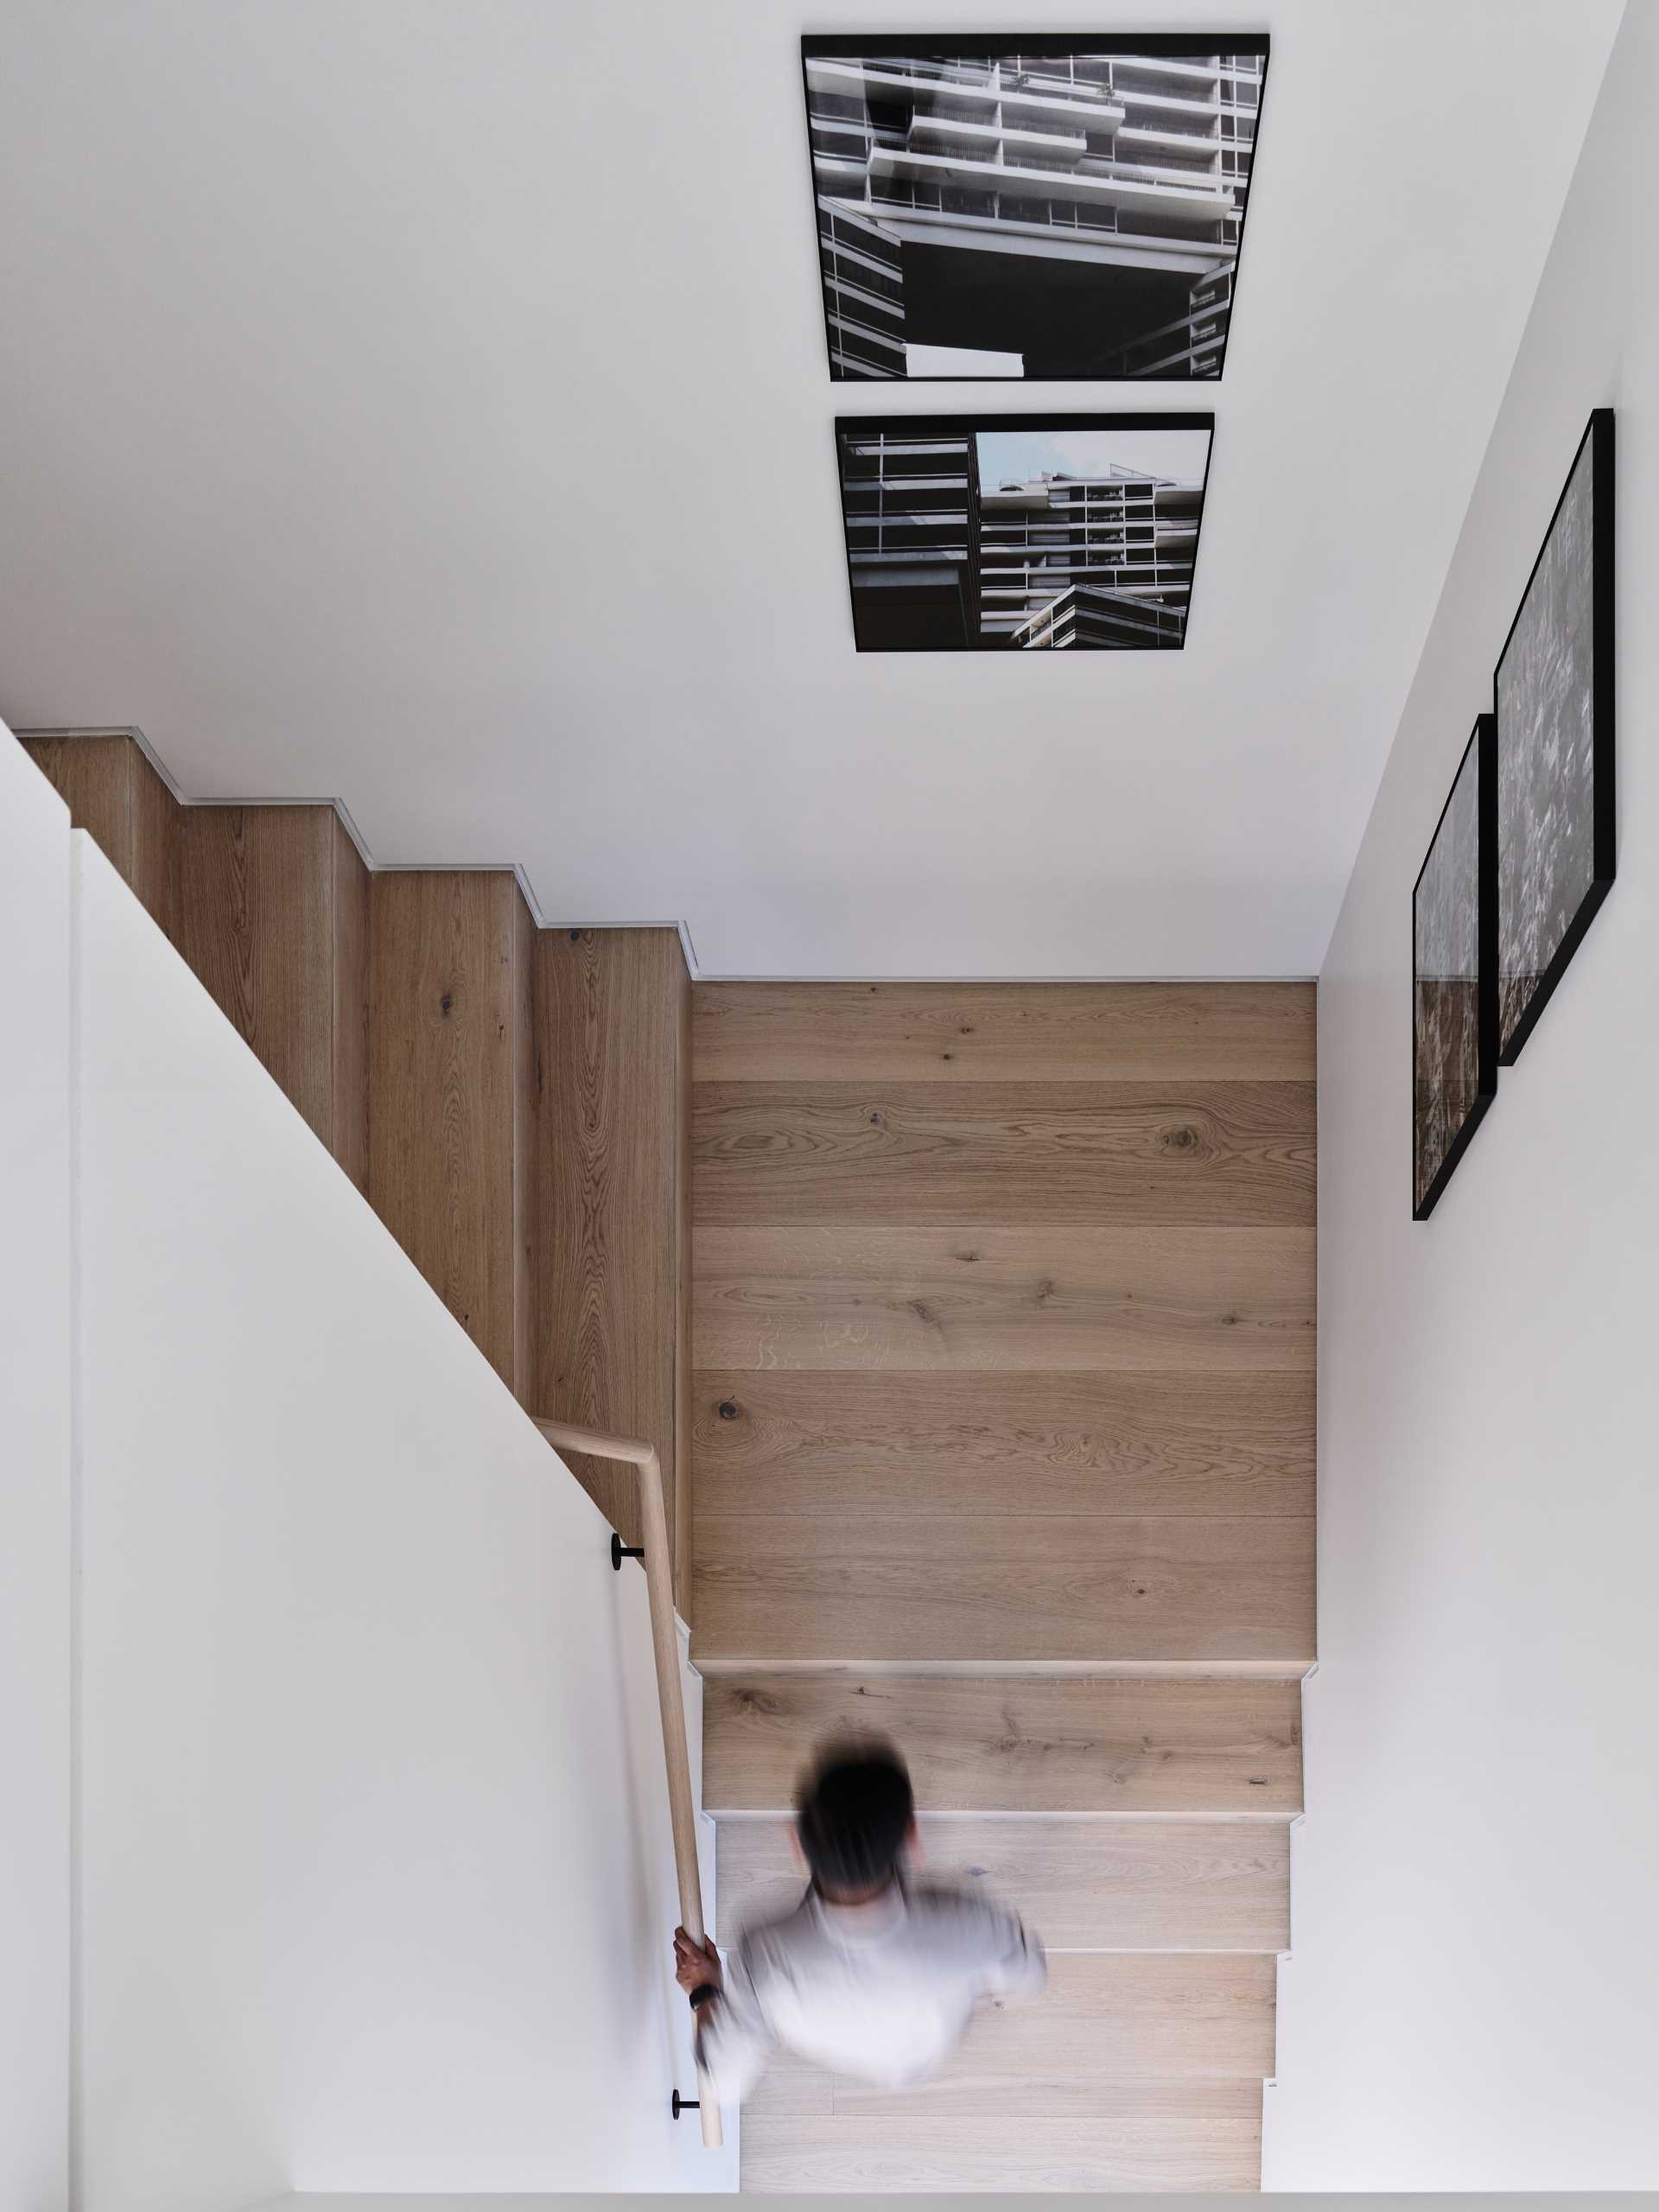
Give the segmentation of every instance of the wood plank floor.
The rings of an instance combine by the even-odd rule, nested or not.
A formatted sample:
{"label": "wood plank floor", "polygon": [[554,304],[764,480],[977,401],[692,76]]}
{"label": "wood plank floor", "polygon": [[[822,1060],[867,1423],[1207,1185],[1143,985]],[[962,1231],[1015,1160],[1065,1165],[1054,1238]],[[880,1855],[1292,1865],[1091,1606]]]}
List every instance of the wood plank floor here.
{"label": "wood plank floor", "polygon": [[[1051,1949],[1277,1953],[1289,1943],[1287,1826],[1260,1821],[1163,1821],[1150,1819],[983,1817],[944,1815],[923,1818],[922,1869],[926,1877],[1014,1900]],[[804,1883],[784,1819],[723,1819],[717,1827],[717,1886],[721,1933],[782,1916],[798,1903]]]}
{"label": "wood plank floor", "polygon": [[829,1510],[814,1516],[696,1517],[694,1653],[699,1659],[921,1661],[925,1660],[1185,1662],[1263,1661],[1299,1674],[1313,1657],[1313,1521],[1058,1515],[1020,1519],[959,1514],[861,1521]]}
{"label": "wood plank floor", "polygon": [[713,1812],[787,1812],[811,1745],[829,1737],[874,1732],[903,1744],[922,1810],[1293,1815],[1301,1809],[1300,1698],[1299,1683],[1243,1680],[1100,1680],[1020,1675],[866,1675],[846,1674],[708,1676],[704,1683],[704,1808]]}
{"label": "wood plank floor", "polygon": [[1298,1225],[1313,1222],[1314,1201],[1314,1087],[1311,1082],[1198,1084],[1178,1087],[1141,1084],[865,1084],[817,1081],[808,1084],[697,1084],[692,1138],[701,1220],[712,1224],[868,1223]]}
{"label": "wood plank floor", "polygon": [[1312,983],[710,983],[696,987],[694,1063],[698,1082],[894,1080],[1057,1082],[1110,1078],[1125,1081],[1307,1079],[1313,1067],[1316,1000]]}
{"label": "wood plank floor", "polygon": [[523,897],[510,871],[422,870],[378,872],[372,883],[370,1199],[391,1232],[511,1388],[522,1383],[514,1365],[524,1338],[514,1302],[527,1224],[527,1193],[515,1183],[515,1132],[526,1066],[518,1046],[520,983],[514,971],[523,939],[516,920]]}
{"label": "wood plank floor", "polygon": [[[1086,2111],[1104,2088],[1137,2081],[1261,2080],[1272,2070],[1275,1964],[1271,1957],[1244,1954],[1079,1951],[1051,1955],[1047,1986],[1038,1999],[988,2001],[980,2007],[962,2045],[935,2081],[902,2093],[905,2111],[918,2117],[967,2115],[992,2109],[1013,2118]],[[746,2115],[778,2112],[879,2115],[894,2111],[895,2096],[792,2060],[775,2060],[744,2107]]]}
{"label": "wood plank floor", "polygon": [[[669,929],[549,930],[539,934],[533,1000],[540,1105],[533,1139],[535,1200],[533,1403],[542,1414],[654,1442],[662,1459],[671,1541],[679,1549],[682,1492],[690,1479],[680,1468],[680,1395],[690,1372],[678,1338],[689,1298],[689,1199],[682,1150],[689,1118],[682,1095],[682,1064],[689,1059],[689,984],[677,933]],[[571,1452],[565,1459],[625,1541],[639,1542],[638,1484],[633,1469]]]}
{"label": "wood plank floor", "polygon": [[1312,1371],[1314,1362],[1314,1243],[1311,1229],[985,1227],[726,1227],[698,1224],[694,1246],[693,1358],[696,1367],[1071,1370],[1126,1369]]}
{"label": "wood plank floor", "polygon": [[693,1433],[698,1510],[715,1516],[839,1514],[855,1519],[963,1513],[1014,1516],[1086,1513],[1311,1516],[1314,1505],[1313,1376],[1304,1371],[1253,1374],[993,1372],[961,1374],[711,1368],[693,1376]]}
{"label": "wood plank floor", "polygon": [[180,950],[226,1016],[325,1143],[333,1141],[335,1111],[334,1033],[336,1019],[334,904],[337,821],[331,807],[316,806],[181,808],[176,830],[181,850]]}
{"label": "wood plank floor", "polygon": [[920,2116],[908,2105],[879,2115],[805,2117],[760,2114],[744,2120],[741,2183],[746,2192],[1065,2192],[1125,2191],[1240,2192],[1259,2189],[1262,2087],[1259,2082],[1156,2084],[1136,2082],[1090,2091],[1086,2112],[1022,2118],[1016,2127],[1002,2113]]}

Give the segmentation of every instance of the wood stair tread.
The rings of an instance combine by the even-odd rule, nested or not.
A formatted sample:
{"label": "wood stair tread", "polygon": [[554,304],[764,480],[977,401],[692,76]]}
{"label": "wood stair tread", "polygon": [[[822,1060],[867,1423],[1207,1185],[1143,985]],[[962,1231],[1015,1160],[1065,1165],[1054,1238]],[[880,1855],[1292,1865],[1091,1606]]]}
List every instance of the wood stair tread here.
{"label": "wood stair tread", "polygon": [[[1014,1903],[1052,1950],[1276,1953],[1288,1946],[1288,1833],[1287,1825],[1255,1821],[1217,1821],[924,1815],[921,1823],[924,1873],[929,1878],[986,1891]],[[741,1817],[717,1823],[717,1891],[721,1938],[791,1910],[801,1894],[803,1878],[792,1853],[788,1824],[782,1821]]]}
{"label": "wood stair tread", "polygon": [[1314,1657],[1313,1518],[1043,1514],[1015,1519],[959,1513],[864,1518],[831,1509],[817,1516],[731,1517],[697,1511],[694,1532],[694,1659],[748,1651],[791,1660],[856,1654],[893,1661],[960,1656],[982,1661],[1268,1661],[1302,1669]]}
{"label": "wood stair tread", "polygon": [[836,1733],[882,1732],[904,1745],[922,1811],[1294,1815],[1301,1808],[1300,1686],[1291,1682],[1223,1678],[1101,1680],[1042,1675],[861,1674],[711,1675],[704,1681],[704,1808],[711,1812],[785,1811],[793,1804],[798,1770],[812,1744]]}
{"label": "wood stair tread", "polygon": [[[1050,1955],[1048,1986],[1039,1998],[981,2002],[966,2037],[936,2080],[901,2094],[904,2108],[915,2115],[998,2111],[1034,2114],[1077,2107],[1103,2084],[1142,2080],[1171,2082],[1195,2078],[1260,2081],[1273,2071],[1275,1961],[1264,1955],[1061,1952]],[[894,2109],[894,2095],[780,2056],[768,2068],[745,2107],[746,2113],[773,2110],[879,2115]]]}
{"label": "wood stair tread", "polygon": [[1315,1087],[1312,1080],[1147,1083],[1092,1076],[1087,1080],[1046,1083],[1038,1095],[1028,1079],[965,1084],[856,1081],[696,1083],[691,1143],[700,1219],[708,1224],[889,1223],[1201,1224],[1272,1227],[1313,1221]]}
{"label": "wood stair tread", "polygon": [[957,1083],[1012,1080],[1030,1084],[1094,1077],[1105,1070],[1122,1080],[1306,1079],[1314,1068],[1316,996],[1313,984],[1281,982],[707,982],[695,992],[694,1060],[699,1081],[926,1080]]}
{"label": "wood stair tread", "polygon": [[847,1516],[898,1517],[964,1513],[1023,1517],[1046,1513],[1310,1516],[1314,1509],[1313,1376],[1304,1373],[1230,1374],[1020,1371],[952,1372],[701,1369],[691,1378],[696,1508],[713,1517],[821,1516],[829,1502]]}
{"label": "wood stair tread", "polygon": [[989,1225],[720,1226],[698,1222],[694,1250],[693,1362],[696,1368],[984,1371],[1003,1366],[1030,1371],[1313,1371],[1315,1232],[1312,1228]]}
{"label": "wood stair tread", "polygon": [[883,2113],[745,2116],[742,2184],[746,2192],[1254,2191],[1259,2188],[1262,2083],[1214,2081],[1161,2086],[1141,2082],[1097,2087],[1087,2111],[1020,2116],[979,2112],[928,2115],[900,2103]]}

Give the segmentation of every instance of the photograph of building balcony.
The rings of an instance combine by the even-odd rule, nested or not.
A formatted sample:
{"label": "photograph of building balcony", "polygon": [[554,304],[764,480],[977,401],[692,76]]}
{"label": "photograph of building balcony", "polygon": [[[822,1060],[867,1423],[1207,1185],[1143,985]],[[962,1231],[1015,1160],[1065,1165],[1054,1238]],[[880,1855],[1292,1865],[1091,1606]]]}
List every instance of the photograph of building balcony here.
{"label": "photograph of building balcony", "polygon": [[1179,650],[1185,644],[1214,416],[1187,413],[1174,416],[842,419],[837,425],[838,457],[855,641],[859,651],[1071,650]]}
{"label": "photograph of building balcony", "polygon": [[1154,39],[1027,41],[950,40],[947,50],[920,51],[914,38],[804,38],[803,67],[831,376],[836,379],[1216,378],[1224,364],[1268,60],[1268,40],[1215,34]]}

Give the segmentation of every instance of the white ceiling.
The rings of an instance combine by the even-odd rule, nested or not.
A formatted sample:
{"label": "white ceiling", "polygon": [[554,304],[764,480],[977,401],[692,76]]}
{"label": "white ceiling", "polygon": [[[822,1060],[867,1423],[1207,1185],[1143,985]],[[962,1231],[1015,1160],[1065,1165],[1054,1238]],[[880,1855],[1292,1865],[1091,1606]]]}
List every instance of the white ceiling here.
{"label": "white ceiling", "polygon": [[[821,975],[1308,974],[1319,967],[1604,68],[1621,0],[1217,0],[1192,7],[821,0],[810,11],[753,0],[9,0],[0,126],[0,713],[16,727],[137,724],[191,795],[341,796],[380,861],[521,861],[550,922],[685,919],[703,973]],[[950,386],[832,388],[825,365],[799,86],[801,29],[1268,28],[1274,53],[1225,381],[1190,391],[1218,420],[1189,641],[1182,655],[866,656],[853,653],[830,426],[835,412],[949,409]],[[1164,408],[1189,397],[1175,386],[976,386],[972,405]]]}

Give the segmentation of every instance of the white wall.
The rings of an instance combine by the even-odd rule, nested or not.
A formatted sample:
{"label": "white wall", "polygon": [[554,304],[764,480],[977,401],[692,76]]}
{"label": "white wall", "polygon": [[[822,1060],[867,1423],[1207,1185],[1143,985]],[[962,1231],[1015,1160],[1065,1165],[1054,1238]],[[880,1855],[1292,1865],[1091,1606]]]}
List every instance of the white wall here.
{"label": "white wall", "polygon": [[674,1909],[655,1895],[661,1780],[642,1575],[611,1572],[601,1517],[94,849],[79,836],[82,1536],[82,2048],[86,2212],[222,2212],[288,2190],[657,2190],[734,2185],[734,2166],[667,2116],[679,2018],[663,1974]]}
{"label": "white wall", "polygon": [[0,2202],[12,2212],[60,2212],[67,2196],[69,1991],[71,1336],[70,1095],[70,833],[67,810],[0,723],[0,947],[3,947],[5,1008],[0,1028],[0,1159],[5,1172],[0,1209]]}
{"label": "white wall", "polygon": [[[1295,1850],[1292,1959],[1281,1971],[1278,2087],[1268,2093],[1268,2188],[1616,2189],[1659,2185],[1659,289],[1652,281],[1652,87],[1659,79],[1659,7],[1629,10],[1323,973],[1320,1000],[1320,1667],[1307,1692],[1307,1816]],[[1596,404],[1618,408],[1619,880],[1427,1225],[1409,1221],[1409,901],[1413,880],[1581,430]]]}

